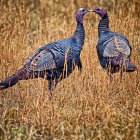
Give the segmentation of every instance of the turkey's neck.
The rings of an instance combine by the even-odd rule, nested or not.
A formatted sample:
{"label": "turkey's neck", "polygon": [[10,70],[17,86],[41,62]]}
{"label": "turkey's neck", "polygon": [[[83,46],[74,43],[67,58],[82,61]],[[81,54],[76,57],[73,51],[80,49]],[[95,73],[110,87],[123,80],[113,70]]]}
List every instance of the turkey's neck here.
{"label": "turkey's neck", "polygon": [[99,38],[105,31],[110,31],[109,26],[109,18],[107,13],[100,21],[98,28],[98,34]]}
{"label": "turkey's neck", "polygon": [[81,22],[77,21],[77,25],[74,35],[73,35],[78,43],[79,43],[79,45],[82,49],[82,47],[84,43],[85,36],[85,32],[83,22]]}

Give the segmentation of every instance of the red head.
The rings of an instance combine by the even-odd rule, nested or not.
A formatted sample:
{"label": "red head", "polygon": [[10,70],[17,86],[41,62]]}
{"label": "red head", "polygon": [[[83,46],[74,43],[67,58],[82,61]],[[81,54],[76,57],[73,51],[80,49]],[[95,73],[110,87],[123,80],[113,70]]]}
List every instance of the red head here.
{"label": "red head", "polygon": [[76,18],[78,22],[82,23],[83,22],[82,19],[83,21],[83,16],[90,11],[85,8],[81,8],[77,10],[76,13]]}
{"label": "red head", "polygon": [[97,13],[102,19],[106,14],[107,16],[107,11],[103,8],[101,7],[97,7],[93,10],[91,11]]}

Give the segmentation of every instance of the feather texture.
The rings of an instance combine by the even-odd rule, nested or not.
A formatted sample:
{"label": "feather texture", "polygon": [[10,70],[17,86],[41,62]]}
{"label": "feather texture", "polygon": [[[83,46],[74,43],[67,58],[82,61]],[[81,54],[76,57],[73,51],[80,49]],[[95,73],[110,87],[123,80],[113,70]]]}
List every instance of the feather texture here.
{"label": "feather texture", "polygon": [[125,36],[121,34],[116,32],[112,32],[109,27],[109,18],[107,12],[102,8],[98,8],[98,7],[93,10],[93,11],[98,14],[100,15],[101,19],[98,26],[98,34],[99,38],[97,46],[97,52],[100,63],[103,68],[108,69],[108,68],[111,69],[109,72],[113,73],[120,70],[131,72],[136,70],[136,66],[132,63],[130,58],[132,50],[131,46],[130,46],[129,42]]}
{"label": "feather texture", "polygon": [[58,82],[58,79],[61,80],[65,78],[71,74],[75,67],[76,65],[80,71],[82,70],[82,66],[80,58],[80,54],[84,43],[85,36],[85,32],[83,22],[83,17],[88,11],[88,10],[84,8],[80,8],[82,9],[77,10],[76,18],[77,22],[77,26],[75,31],[73,35],[71,37],[53,42],[47,44],[40,48],[32,55],[28,58],[24,64],[22,69],[11,76],[6,78],[5,80],[0,83],[0,89],[2,89],[7,88],[16,84],[19,80],[23,80],[28,79],[42,77],[40,78],[45,78],[50,81],[49,82],[49,90],[51,90],[54,88],[54,84],[56,86]]}

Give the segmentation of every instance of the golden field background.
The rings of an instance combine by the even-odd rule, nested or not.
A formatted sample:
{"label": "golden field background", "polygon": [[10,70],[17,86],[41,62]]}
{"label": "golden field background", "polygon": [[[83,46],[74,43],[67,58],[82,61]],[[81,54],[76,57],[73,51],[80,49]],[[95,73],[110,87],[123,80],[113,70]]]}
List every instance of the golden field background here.
{"label": "golden field background", "polygon": [[94,13],[88,13],[84,18],[84,22],[86,33],[85,43],[81,55],[83,66],[83,70],[80,76],[77,69],[67,78],[59,83],[55,91],[54,114],[51,113],[52,106],[49,100],[49,93],[47,89],[47,82],[42,79],[38,79],[25,81],[21,81],[13,87],[2,91],[0,91],[0,139],[14,139],[18,140],[23,139],[56,139],[72,139],[83,140],[87,139],[104,140],[140,140],[140,69],[139,71],[140,62],[140,4],[139,0],[119,0],[121,1],[113,0],[66,0],[68,1],[60,0],[0,0],[0,80],[1,80],[10,75],[18,69],[21,68],[25,60],[40,47],[46,43],[69,37],[74,31],[76,27],[75,14],[76,8],[85,7],[89,9],[93,9],[97,6],[103,6],[108,10],[110,18],[110,28],[114,31],[120,32],[127,36],[133,49],[132,56],[132,60],[137,66],[139,72],[129,73],[125,73],[122,82],[119,81],[119,74],[115,74],[113,82],[109,83],[106,73],[101,67],[98,60],[96,50],[96,46],[98,38],[97,31],[100,18]]}

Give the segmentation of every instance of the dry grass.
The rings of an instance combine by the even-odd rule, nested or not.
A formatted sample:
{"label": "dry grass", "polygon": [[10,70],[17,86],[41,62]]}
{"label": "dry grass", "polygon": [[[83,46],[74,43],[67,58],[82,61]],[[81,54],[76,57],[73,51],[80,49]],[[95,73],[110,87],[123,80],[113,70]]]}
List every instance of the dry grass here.
{"label": "dry grass", "polygon": [[97,36],[97,29],[99,18],[97,15],[90,13],[84,17],[84,21],[86,32],[86,38],[82,54],[83,71],[80,76],[77,69],[66,79],[60,82],[57,87],[55,93],[55,100],[54,105],[55,113],[53,117],[51,113],[51,104],[49,100],[47,88],[47,82],[42,79],[22,81],[13,87],[6,90],[0,91],[0,118],[0,139],[78,139],[113,140],[140,140],[140,72],[139,68],[140,64],[140,52],[137,51],[140,46],[140,31],[139,8],[140,4],[139,0],[132,0],[128,2],[125,0],[119,1],[115,0],[97,1],[93,1],[89,0],[80,2],[80,0],[74,1],[69,0],[65,1],[59,0],[49,0],[51,1],[39,0],[34,1],[32,0],[6,0],[8,1],[1,0],[0,3],[0,80],[1,80],[23,66],[22,65],[28,56],[45,43],[70,36],[74,31],[76,24],[74,15],[77,8],[82,7],[86,7],[89,9],[93,9],[96,5],[105,6],[109,10],[110,20],[110,25],[112,30],[120,32],[127,36],[133,49],[132,55],[132,59],[138,67],[138,75],[136,72],[129,74],[125,73],[124,78],[122,83],[119,82],[119,75],[115,73],[113,82],[109,83],[105,72],[101,67],[98,61],[96,50]]}

